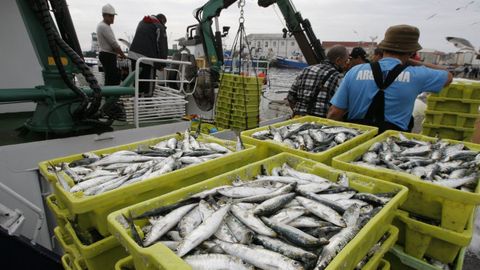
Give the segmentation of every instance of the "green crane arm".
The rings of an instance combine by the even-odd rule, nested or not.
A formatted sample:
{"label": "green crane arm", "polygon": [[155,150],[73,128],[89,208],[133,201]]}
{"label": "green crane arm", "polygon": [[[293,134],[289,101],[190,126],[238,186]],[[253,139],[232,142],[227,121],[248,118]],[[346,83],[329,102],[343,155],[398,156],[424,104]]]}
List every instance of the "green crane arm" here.
{"label": "green crane arm", "polygon": [[[258,0],[258,5],[262,7],[268,7],[273,4],[277,4],[285,19],[288,30],[295,38],[308,64],[311,65],[317,64],[325,58],[325,53],[320,41],[316,36],[308,19],[303,19],[302,15],[295,8],[293,4],[290,0]],[[220,72],[223,61],[222,34],[217,26],[215,34],[212,29],[212,19],[220,16],[221,11],[232,5],[236,0],[209,0],[206,4],[197,10],[195,16],[199,23],[197,29],[201,38],[207,62],[214,76]]]}
{"label": "green crane arm", "polygon": [[325,58],[325,53],[320,41],[316,36],[308,19],[303,19],[301,13],[296,10],[291,0],[258,0],[258,5],[262,7],[268,7],[273,4],[277,4],[282,14],[285,19],[288,30],[288,32],[292,33],[296,40],[308,64],[311,65],[317,64]]}

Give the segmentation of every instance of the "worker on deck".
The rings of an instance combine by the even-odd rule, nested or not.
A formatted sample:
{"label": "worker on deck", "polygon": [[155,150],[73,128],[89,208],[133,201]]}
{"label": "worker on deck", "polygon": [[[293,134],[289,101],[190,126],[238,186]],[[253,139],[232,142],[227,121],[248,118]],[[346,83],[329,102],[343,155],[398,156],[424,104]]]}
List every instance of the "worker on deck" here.
{"label": "worker on deck", "polygon": [[[129,58],[131,61],[132,70],[136,70],[136,61],[141,57],[167,59],[168,53],[168,45],[166,31],[166,26],[167,18],[162,13],[157,15],[145,16],[139,23],[136,30],[135,35],[129,50]],[[141,70],[139,76],[140,79],[154,79],[157,69],[162,70],[165,66],[165,64],[148,62],[144,62],[140,63]],[[147,96],[151,96],[153,93],[155,82],[139,82],[139,88],[140,92]]]}
{"label": "worker on deck", "polygon": [[99,47],[99,59],[102,65],[104,72],[105,77],[105,81],[104,85],[119,85],[121,80],[120,71],[117,66],[117,55],[123,58],[127,58],[121,49],[121,48],[117,42],[114,34],[112,30],[110,25],[114,23],[115,14],[117,15],[113,6],[109,4],[102,7],[102,12],[103,20],[98,24],[97,29],[97,36]]}
{"label": "worker on deck", "polygon": [[413,126],[412,113],[415,101],[418,95],[424,92],[432,92],[437,93],[452,82],[452,76],[444,67],[427,64],[411,59],[411,56],[422,48],[418,42],[420,33],[417,27],[406,25],[397,25],[389,28],[386,32],[384,40],[378,45],[384,52],[384,57],[380,61],[356,66],[347,73],[338,90],[331,101],[332,105],[328,114],[328,118],[336,120],[342,120],[346,119],[351,122],[379,127],[380,132],[390,129],[404,131],[410,131]]}
{"label": "worker on deck", "polygon": [[356,48],[353,48],[350,54],[349,64],[348,66],[348,70],[352,68],[357,65],[362,64],[369,63],[369,61],[367,58],[367,54],[365,50],[363,48],[359,47],[354,47]]}
{"label": "worker on deck", "polygon": [[328,110],[330,100],[338,87],[341,73],[346,69],[349,58],[348,50],[343,46],[334,46],[327,52],[327,60],[323,61],[319,64],[307,67],[301,73],[296,79],[289,92],[287,99],[292,110],[294,116],[303,115],[311,115],[321,117],[326,117]]}

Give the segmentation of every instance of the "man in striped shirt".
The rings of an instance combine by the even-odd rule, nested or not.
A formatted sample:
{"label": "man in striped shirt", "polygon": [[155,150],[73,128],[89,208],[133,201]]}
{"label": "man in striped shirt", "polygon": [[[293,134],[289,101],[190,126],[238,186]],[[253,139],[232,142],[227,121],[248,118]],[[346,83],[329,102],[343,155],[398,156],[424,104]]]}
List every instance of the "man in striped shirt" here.
{"label": "man in striped shirt", "polygon": [[321,117],[326,117],[329,107],[330,101],[339,85],[340,76],[347,66],[349,58],[348,50],[343,46],[334,46],[327,52],[327,59],[316,65],[310,66],[304,69],[296,79],[292,86],[287,98],[294,115],[311,115]]}

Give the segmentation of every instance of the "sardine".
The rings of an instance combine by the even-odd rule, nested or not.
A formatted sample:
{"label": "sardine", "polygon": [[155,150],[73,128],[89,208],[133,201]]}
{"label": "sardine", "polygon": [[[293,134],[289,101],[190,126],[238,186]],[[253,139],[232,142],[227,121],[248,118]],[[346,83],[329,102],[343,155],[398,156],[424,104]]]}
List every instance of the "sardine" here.
{"label": "sardine", "polygon": [[219,240],[214,240],[226,253],[230,255],[235,256],[252,265],[261,269],[270,270],[276,270],[280,269],[287,270],[304,270],[300,263],[287,257],[275,252],[263,249],[257,248],[251,248],[247,246],[240,244],[233,244],[224,242]]}
{"label": "sardine", "polygon": [[166,217],[161,218],[154,223],[152,228],[150,232],[146,236],[143,242],[144,246],[149,246],[159,239],[177,224],[181,219],[185,215],[197,205],[195,204],[188,204],[190,205],[183,206],[179,208],[174,210],[165,216]]}
{"label": "sardine", "polygon": [[230,209],[231,205],[229,204],[224,206],[207,218],[205,219],[203,223],[186,236],[178,246],[176,254],[180,257],[182,257],[190,251],[200,244],[205,240],[211,237],[218,229],[222,223],[224,218]]}

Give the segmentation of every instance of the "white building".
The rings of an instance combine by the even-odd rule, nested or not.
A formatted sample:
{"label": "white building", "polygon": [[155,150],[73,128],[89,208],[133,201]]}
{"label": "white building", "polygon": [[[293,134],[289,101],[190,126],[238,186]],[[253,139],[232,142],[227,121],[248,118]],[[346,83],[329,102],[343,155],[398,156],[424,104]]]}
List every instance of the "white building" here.
{"label": "white building", "polygon": [[254,57],[265,57],[269,59],[276,57],[274,56],[289,57],[301,55],[300,49],[294,37],[289,37],[283,38],[283,34],[251,34],[247,36]]}
{"label": "white building", "polygon": [[[292,58],[293,57],[302,59],[303,55],[294,37],[287,36],[286,38],[283,38],[283,34],[251,34],[247,36],[254,57],[265,57],[269,59],[275,58],[276,56]],[[376,42],[354,41],[325,41],[321,43],[327,53],[331,47],[338,45],[343,45],[350,51],[355,47],[363,47],[368,54],[372,53],[377,44]]]}

